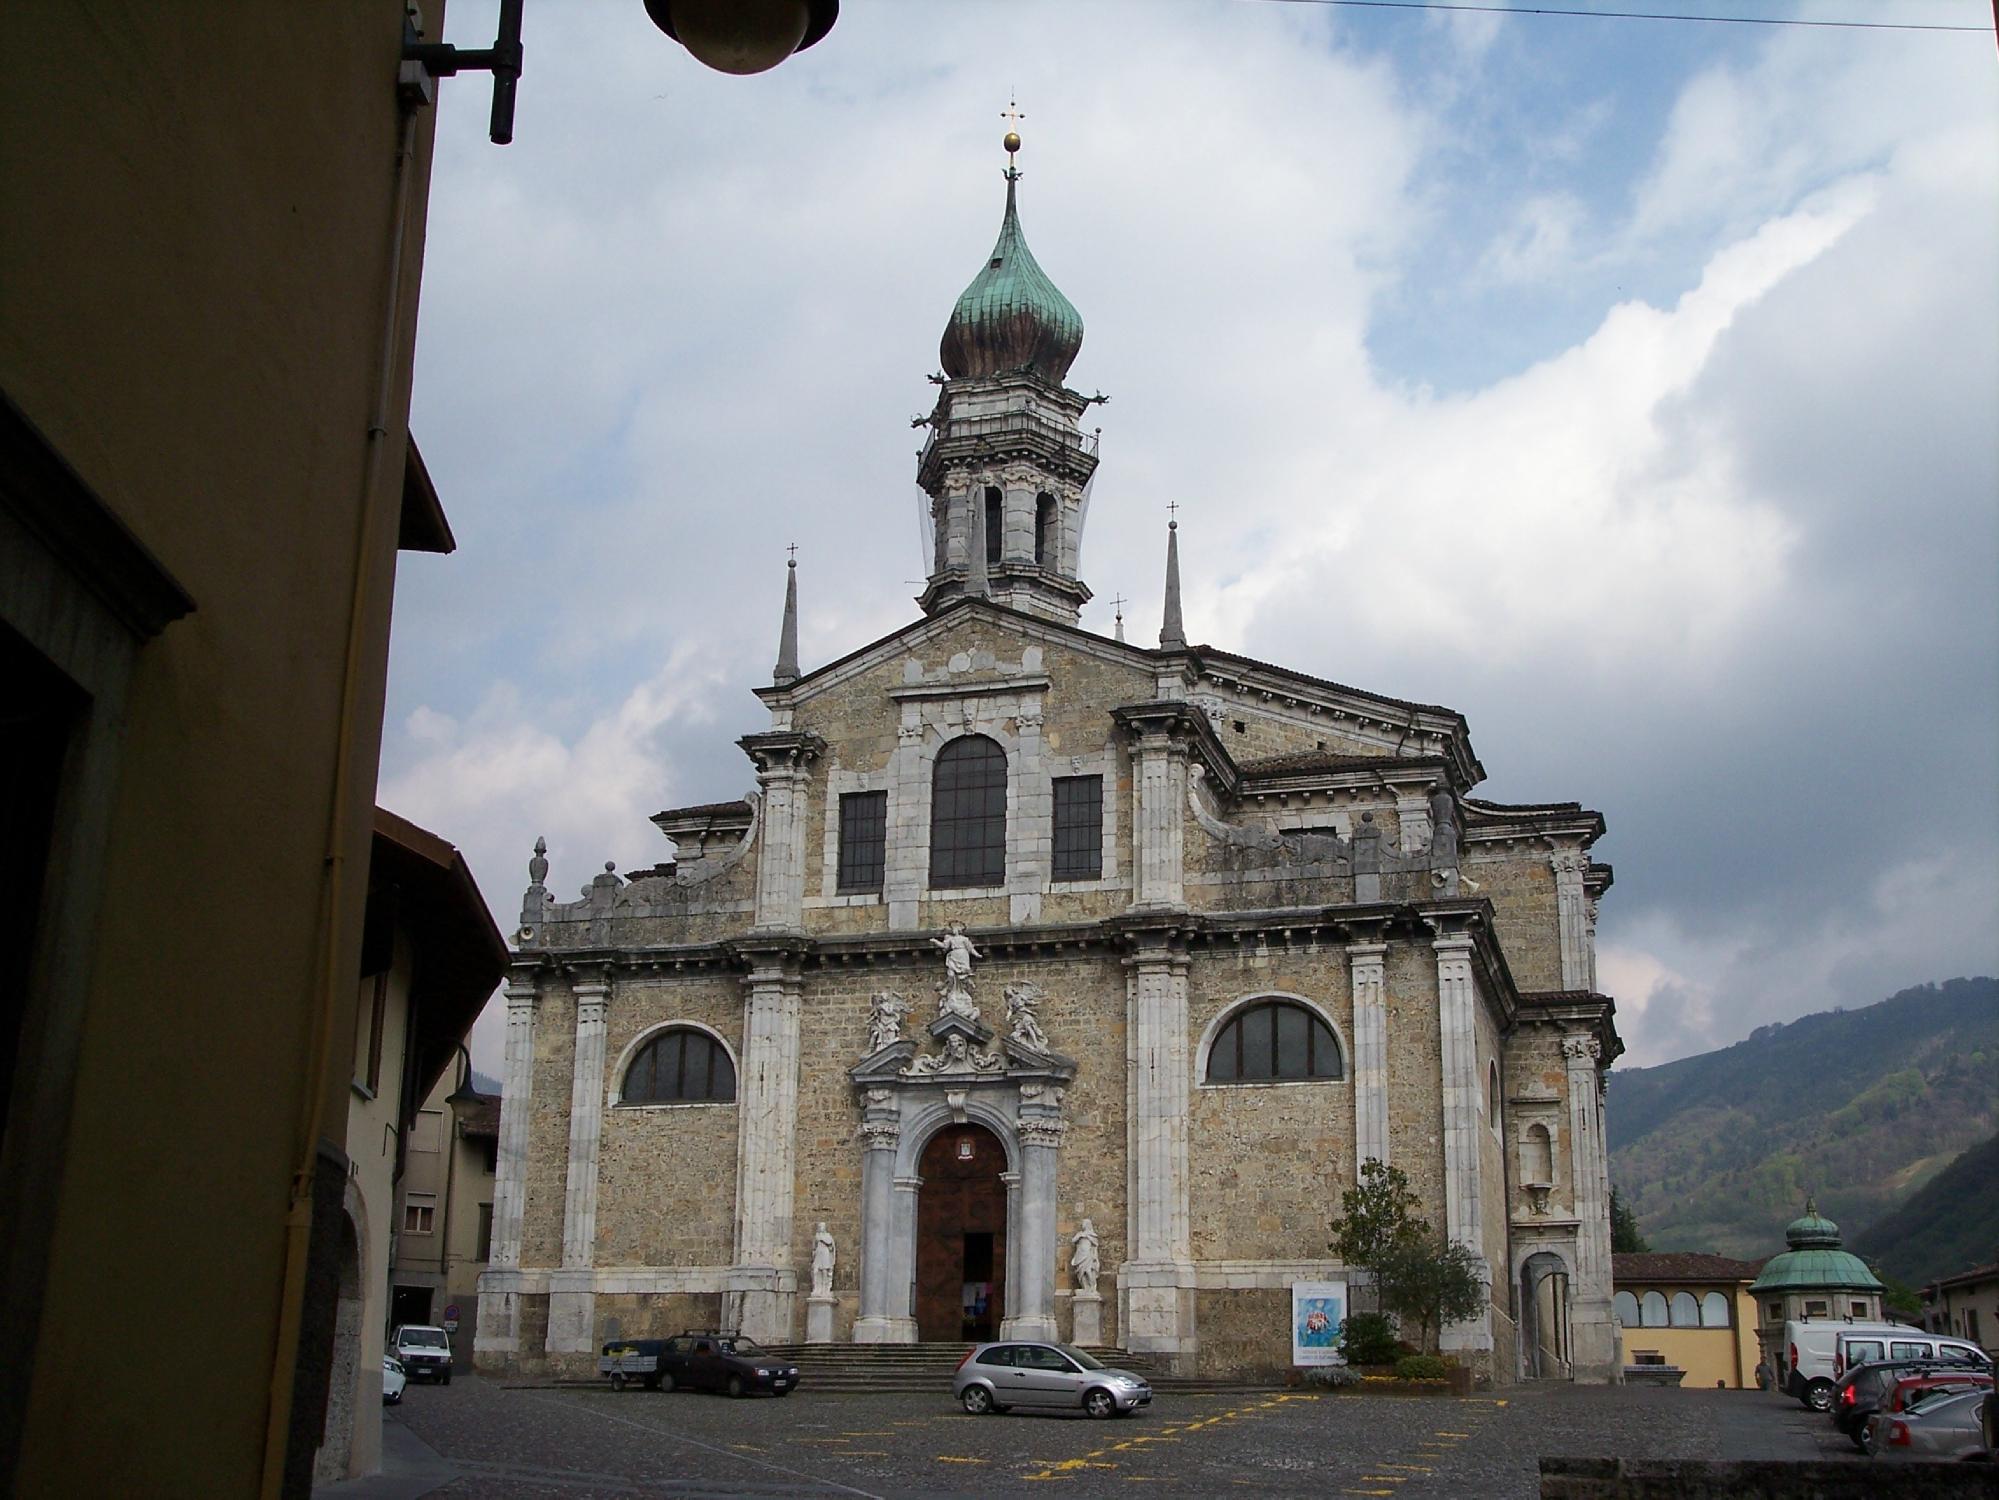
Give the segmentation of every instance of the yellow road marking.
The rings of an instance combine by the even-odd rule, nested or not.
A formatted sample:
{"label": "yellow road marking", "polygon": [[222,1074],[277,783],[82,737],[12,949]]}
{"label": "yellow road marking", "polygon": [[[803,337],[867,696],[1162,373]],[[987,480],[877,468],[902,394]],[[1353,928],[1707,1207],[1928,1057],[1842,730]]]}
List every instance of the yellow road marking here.
{"label": "yellow road marking", "polygon": [[731,1443],[731,1448],[752,1452],[761,1452],[768,1451],[763,1448],[745,1443]]}
{"label": "yellow road marking", "polygon": [[849,1456],[889,1456],[886,1450],[849,1450]]}
{"label": "yellow road marking", "polygon": [[1346,1488],[1343,1493],[1377,1496],[1389,1496],[1393,1494],[1392,1490]]}
{"label": "yellow road marking", "polygon": [[1397,1475],[1386,1475],[1364,1474],[1359,1476],[1363,1481],[1396,1484],[1407,1482],[1405,1477]]}
{"label": "yellow road marking", "polygon": [[886,1430],[874,1431],[863,1430],[847,1432],[843,1435],[849,1437],[872,1436],[896,1436],[894,1432]]}
{"label": "yellow road marking", "polygon": [[1431,1466],[1419,1465],[1409,1465],[1389,1463],[1384,1462],[1377,1465],[1378,1467],[1408,1470],[1425,1473],[1435,1472]]}
{"label": "yellow road marking", "polygon": [[981,1465],[988,1463],[986,1459],[977,1457],[961,1456],[937,1455],[935,1461],[950,1463]]}
{"label": "yellow road marking", "polygon": [[1460,1432],[1437,1430],[1435,1436],[1455,1438],[1467,1438],[1472,1434]]}

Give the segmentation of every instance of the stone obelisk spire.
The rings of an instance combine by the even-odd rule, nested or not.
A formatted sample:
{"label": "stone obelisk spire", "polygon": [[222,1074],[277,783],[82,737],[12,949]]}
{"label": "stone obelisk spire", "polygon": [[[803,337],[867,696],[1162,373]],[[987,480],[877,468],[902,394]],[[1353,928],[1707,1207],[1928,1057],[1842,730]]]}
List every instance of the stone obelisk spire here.
{"label": "stone obelisk spire", "polygon": [[1164,609],[1159,644],[1162,649],[1185,649],[1187,645],[1182,618],[1181,589],[1177,541],[1177,520],[1170,520],[1167,555]]}
{"label": "stone obelisk spire", "polygon": [[796,562],[794,555],[788,561],[786,592],[778,658],[773,670],[772,682],[774,686],[785,686],[799,679]]}

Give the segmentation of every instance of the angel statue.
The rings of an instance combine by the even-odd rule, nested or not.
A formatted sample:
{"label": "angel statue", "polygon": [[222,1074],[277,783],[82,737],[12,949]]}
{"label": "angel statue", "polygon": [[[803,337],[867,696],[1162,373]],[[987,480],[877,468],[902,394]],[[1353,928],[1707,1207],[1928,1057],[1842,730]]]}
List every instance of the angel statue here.
{"label": "angel statue", "polygon": [[1099,1239],[1091,1218],[1085,1216],[1080,1227],[1072,1237],[1072,1252],[1069,1262],[1077,1292],[1093,1296],[1097,1291],[1097,1283],[1100,1270]]}
{"label": "angel statue", "polygon": [[900,1041],[902,1022],[911,1009],[908,1004],[899,994],[883,991],[872,996],[872,1008],[869,1024],[869,1050],[871,1054]]}
{"label": "angel statue", "polygon": [[1038,1020],[1037,1007],[1045,996],[1039,986],[1031,982],[1006,987],[1003,992],[1008,1011],[1010,1040],[1037,1051],[1046,1052],[1051,1046]]}
{"label": "angel statue", "polygon": [[977,1022],[978,1011],[971,998],[972,961],[982,956],[966,933],[962,922],[952,922],[942,937],[930,939],[932,945],[943,950],[945,965],[945,980],[940,989],[939,1014],[955,1014]]}

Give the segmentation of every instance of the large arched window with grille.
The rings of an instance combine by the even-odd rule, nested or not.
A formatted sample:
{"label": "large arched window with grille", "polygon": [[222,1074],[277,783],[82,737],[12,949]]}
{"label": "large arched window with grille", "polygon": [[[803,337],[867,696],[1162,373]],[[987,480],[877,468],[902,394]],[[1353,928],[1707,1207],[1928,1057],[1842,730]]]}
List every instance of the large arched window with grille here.
{"label": "large arched window with grille", "polygon": [[733,1102],[736,1097],[735,1067],[725,1047],[708,1033],[689,1027],[671,1027],[660,1032],[639,1048],[627,1068],[618,1101],[622,1104]]}
{"label": "large arched window with grille", "polygon": [[1613,1316],[1617,1323],[1624,1327],[1633,1328],[1642,1326],[1637,1299],[1630,1291],[1617,1291],[1613,1299]]}
{"label": "large arched window with grille", "polygon": [[1210,1083],[1257,1082],[1343,1078],[1343,1057],[1336,1036],[1323,1019],[1304,1006],[1284,999],[1254,1003],[1235,1013],[1217,1033],[1207,1056],[1206,1081]]}
{"label": "large arched window with grille", "polygon": [[1699,1303],[1691,1292],[1679,1291],[1672,1296],[1670,1307],[1670,1327],[1700,1327]]}
{"label": "large arched window with grille", "polygon": [[944,889],[1001,886],[1005,879],[1007,784],[1007,763],[1004,751],[992,738],[967,734],[945,745],[934,762],[932,792],[930,886]]}

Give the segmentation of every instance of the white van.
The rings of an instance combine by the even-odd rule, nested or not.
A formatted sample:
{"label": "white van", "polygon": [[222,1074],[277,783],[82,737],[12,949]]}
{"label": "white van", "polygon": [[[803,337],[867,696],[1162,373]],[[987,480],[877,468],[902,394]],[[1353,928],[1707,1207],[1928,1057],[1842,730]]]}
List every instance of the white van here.
{"label": "white van", "polygon": [[1982,1370],[1991,1369],[1991,1361],[1978,1346],[1964,1340],[1903,1327],[1887,1335],[1853,1328],[1841,1329],[1836,1342],[1833,1377],[1836,1382],[1850,1370],[1861,1364],[1887,1360],[1929,1360],[1945,1366],[1962,1366]]}
{"label": "white van", "polygon": [[1959,1339],[1931,1334],[1917,1327],[1896,1323],[1811,1319],[1786,1322],[1783,1354],[1786,1362],[1785,1392],[1815,1410],[1827,1410],[1836,1382],[1848,1370],[1859,1364],[1886,1359],[1932,1359],[1945,1364],[1959,1364],[1990,1370],[1991,1362],[1979,1347]]}

